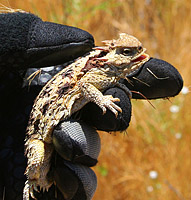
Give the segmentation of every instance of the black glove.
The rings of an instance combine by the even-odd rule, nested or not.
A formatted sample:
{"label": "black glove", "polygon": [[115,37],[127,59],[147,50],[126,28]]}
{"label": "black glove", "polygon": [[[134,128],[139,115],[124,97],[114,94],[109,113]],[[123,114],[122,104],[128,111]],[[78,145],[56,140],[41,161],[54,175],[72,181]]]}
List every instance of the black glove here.
{"label": "black glove", "polygon": [[[93,45],[93,39],[91,35],[78,29],[52,23],[42,21],[37,17],[31,14],[24,13],[0,14],[0,27],[3,40],[0,50],[1,84],[0,90],[3,95],[1,106],[1,122],[2,132],[0,136],[0,161],[1,165],[0,184],[0,195],[6,187],[5,199],[22,199],[22,191],[24,183],[23,175],[26,164],[23,155],[23,143],[28,116],[34,99],[44,84],[56,73],[65,66],[61,66],[45,68],[38,81],[38,76],[32,81],[29,92],[27,84],[22,82],[25,74],[27,78],[35,69],[30,69],[26,72],[27,68],[33,66],[37,67],[61,64],[83,54],[91,49]],[[55,157],[58,158],[53,163],[53,173],[58,187],[66,199],[90,199],[95,190],[96,182],[96,178],[93,172],[87,167],[96,164],[100,148],[99,137],[96,132],[95,128],[101,130],[110,131],[123,130],[127,128],[129,124],[131,116],[131,103],[125,92],[118,88],[111,88],[104,92],[118,98],[122,101],[118,102],[123,111],[117,118],[109,111],[104,115],[95,104],[90,103],[72,117],[71,121],[65,122],[61,122],[55,129],[53,136],[53,142],[58,153]],[[140,71],[130,77],[133,87],[126,82],[124,83],[132,90],[139,91],[144,94],[147,98],[160,98],[173,96],[177,94],[182,87],[182,81],[181,77],[175,68],[162,60],[152,59],[144,65]],[[43,194],[38,194],[38,199],[55,199],[55,189],[51,186],[50,192]],[[134,76],[148,85],[146,85],[132,78]],[[165,79],[158,79],[154,76],[161,77],[169,77]],[[142,97],[133,93],[133,97],[138,98]],[[58,190],[58,199],[63,199]],[[168,89],[173,87],[173,91]],[[80,118],[80,122],[75,121]],[[147,70],[148,67],[152,73]],[[24,83],[25,87],[21,87]]]}

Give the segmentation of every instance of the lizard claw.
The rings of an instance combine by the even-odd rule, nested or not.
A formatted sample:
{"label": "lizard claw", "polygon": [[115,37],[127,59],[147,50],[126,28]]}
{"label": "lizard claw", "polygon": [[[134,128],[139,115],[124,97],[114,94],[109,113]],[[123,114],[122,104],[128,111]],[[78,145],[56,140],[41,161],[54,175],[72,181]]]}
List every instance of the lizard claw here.
{"label": "lizard claw", "polygon": [[122,110],[119,106],[114,103],[114,102],[118,102],[121,100],[118,98],[113,98],[112,95],[105,95],[107,96],[103,96],[103,98],[102,102],[100,106],[103,111],[103,115],[104,114],[106,113],[106,108],[107,108],[112,112],[114,113],[117,118],[118,115],[118,111],[121,112],[122,112]]}
{"label": "lizard claw", "polygon": [[39,192],[39,191],[35,182],[36,181],[30,181],[29,184],[29,189],[30,195],[33,199],[37,199],[36,198],[34,195],[34,190],[38,192]]}
{"label": "lizard claw", "polygon": [[43,194],[46,190],[47,193],[49,189],[49,186],[45,186],[41,188],[43,190]]}
{"label": "lizard claw", "polygon": [[34,195],[34,190],[38,192],[39,192],[38,187],[37,189],[37,185],[35,181],[31,181],[27,180],[25,183],[25,186],[23,192],[23,200],[29,200],[29,198],[30,200],[29,193],[31,197],[36,200],[36,197]]}

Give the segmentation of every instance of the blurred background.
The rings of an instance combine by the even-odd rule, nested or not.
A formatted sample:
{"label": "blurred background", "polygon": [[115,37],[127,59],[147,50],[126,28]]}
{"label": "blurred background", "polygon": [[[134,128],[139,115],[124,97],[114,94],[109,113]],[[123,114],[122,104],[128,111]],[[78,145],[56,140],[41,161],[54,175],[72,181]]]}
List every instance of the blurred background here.
{"label": "blurred background", "polygon": [[125,134],[121,133],[110,134],[101,132],[102,149],[97,166],[93,168],[97,175],[98,179],[98,187],[93,200],[186,200],[191,200],[191,108],[191,93],[189,92],[191,84],[191,6],[190,0],[100,0],[93,1],[83,0],[0,0],[0,7],[5,6],[17,9],[21,9],[36,14],[44,20],[75,26],[88,31],[95,37],[96,45],[100,45],[102,40],[108,39],[117,38],[119,32],[125,32],[133,35],[140,39],[146,48],[148,53],[153,57],[162,59],[174,65],[180,72],[184,80],[184,87],[180,94],[176,97],[169,100],[156,100],[151,102],[157,109],[153,109],[148,102],[132,100],[133,110],[131,123]]}

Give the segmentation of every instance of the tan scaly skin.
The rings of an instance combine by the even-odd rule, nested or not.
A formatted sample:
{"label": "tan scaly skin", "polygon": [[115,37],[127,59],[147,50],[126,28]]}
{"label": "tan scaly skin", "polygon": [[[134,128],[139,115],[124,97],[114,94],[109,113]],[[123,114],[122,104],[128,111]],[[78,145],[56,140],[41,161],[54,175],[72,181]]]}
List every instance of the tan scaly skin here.
{"label": "tan scaly skin", "polygon": [[126,91],[129,96],[131,96],[131,92],[123,85],[118,82],[121,78],[126,78],[126,76],[139,68],[149,59],[149,55],[145,54],[146,49],[142,47],[142,45],[135,37],[121,32],[119,39],[103,41],[106,46],[102,47],[97,47],[87,55],[77,60],[54,76],[43,88],[35,101],[32,109],[27,130],[26,142],[25,144],[28,161],[27,167],[25,173],[27,177],[23,193],[23,200],[29,200],[29,196],[35,199],[33,192],[33,190],[38,191],[37,186],[44,190],[48,190],[53,183],[54,180],[47,176],[50,168],[50,162],[53,150],[52,137],[52,132],[54,128],[61,120],[65,120],[71,116],[75,112],[80,110],[84,105],[91,101],[98,105],[103,110],[103,114],[105,113],[107,108],[113,112],[117,118],[118,112],[122,112],[121,108],[114,103],[121,100],[114,98],[110,95],[103,95],[102,92],[106,89],[112,86],[117,86]]}

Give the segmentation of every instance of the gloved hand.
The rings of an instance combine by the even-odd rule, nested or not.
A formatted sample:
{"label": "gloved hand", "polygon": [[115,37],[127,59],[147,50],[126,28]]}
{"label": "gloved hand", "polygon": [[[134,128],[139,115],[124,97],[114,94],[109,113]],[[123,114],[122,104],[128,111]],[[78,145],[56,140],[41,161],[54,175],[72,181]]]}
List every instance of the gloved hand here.
{"label": "gloved hand", "polygon": [[[68,122],[61,122],[54,131],[53,136],[53,142],[56,150],[63,159],[75,162],[85,164],[88,166],[94,165],[97,161],[97,154],[100,144],[95,133],[95,129],[107,131],[121,131],[127,128],[131,119],[131,103],[129,98],[124,91],[118,88],[110,88],[103,93],[105,94],[120,98],[120,102],[116,103],[122,108],[123,112],[118,115],[117,120],[111,111],[107,111],[105,115],[102,115],[102,111],[96,104],[92,103],[87,104],[80,112],[81,121],[80,123],[72,120]],[[181,77],[177,70],[173,66],[166,62],[158,59],[151,58],[148,62],[144,64],[138,73],[134,76],[138,79],[133,79],[133,76],[128,78],[131,80],[131,85],[125,80],[121,81],[132,90],[142,93],[148,99],[155,99],[159,98],[172,97],[178,94],[183,86],[183,82]],[[56,176],[55,179],[60,190],[67,193],[66,195],[70,195],[76,197],[73,199],[79,199],[75,196],[80,196],[81,193],[76,192],[74,185],[73,193],[66,189],[67,182],[60,183],[65,176],[62,177]],[[136,93],[133,93],[133,99],[144,99],[144,97]],[[63,166],[63,163],[59,163],[56,167],[55,173],[60,172],[60,165]],[[82,183],[87,176],[81,178]],[[82,140],[84,141],[83,145],[75,145],[78,144],[82,144]],[[86,124],[82,123],[86,121]],[[82,197],[81,199],[87,199]]]}
{"label": "gloved hand", "polygon": [[[84,54],[93,47],[93,37],[86,32],[75,28],[42,21],[37,17],[31,14],[24,13],[0,14],[0,34],[2,34],[0,42],[0,66],[1,84],[0,91],[3,97],[1,100],[1,116],[0,153],[0,200],[5,190],[5,199],[22,199],[22,191],[24,184],[24,170],[26,166],[26,161],[23,155],[24,150],[23,147],[26,125],[33,101],[44,84],[56,73],[64,67],[63,65],[55,66],[51,65],[62,64]],[[131,103],[127,95],[120,88],[111,88],[104,92],[120,98],[118,104],[123,110],[116,119],[114,115],[109,111],[104,115],[96,105],[91,103],[87,104],[81,111],[72,116],[71,120],[62,122],[55,128],[53,135],[53,142],[58,153],[52,163],[54,176],[57,185],[61,193],[57,190],[57,198],[55,196],[55,188],[51,187],[50,192],[37,194],[39,199],[63,199],[62,195],[67,199],[91,199],[96,187],[96,176],[88,166],[92,166],[96,164],[98,155],[100,150],[100,139],[95,129],[109,131],[123,130],[128,127],[131,117]],[[153,99],[174,96],[178,94],[182,87],[182,81],[181,77],[175,68],[169,64],[161,60],[155,59],[150,59],[136,74],[132,74],[129,78],[132,82],[132,86],[128,82],[124,82],[130,90],[140,91],[148,98]],[[28,83],[22,79],[28,76],[37,69],[32,68],[28,69],[30,67],[45,67],[50,66],[42,69],[41,76],[36,76],[28,88]],[[146,85],[132,78],[135,77],[148,84]],[[133,93],[133,98],[140,98],[142,97]],[[154,76],[161,77],[169,77],[164,79],[158,79]],[[152,73],[147,70],[148,67]]]}

